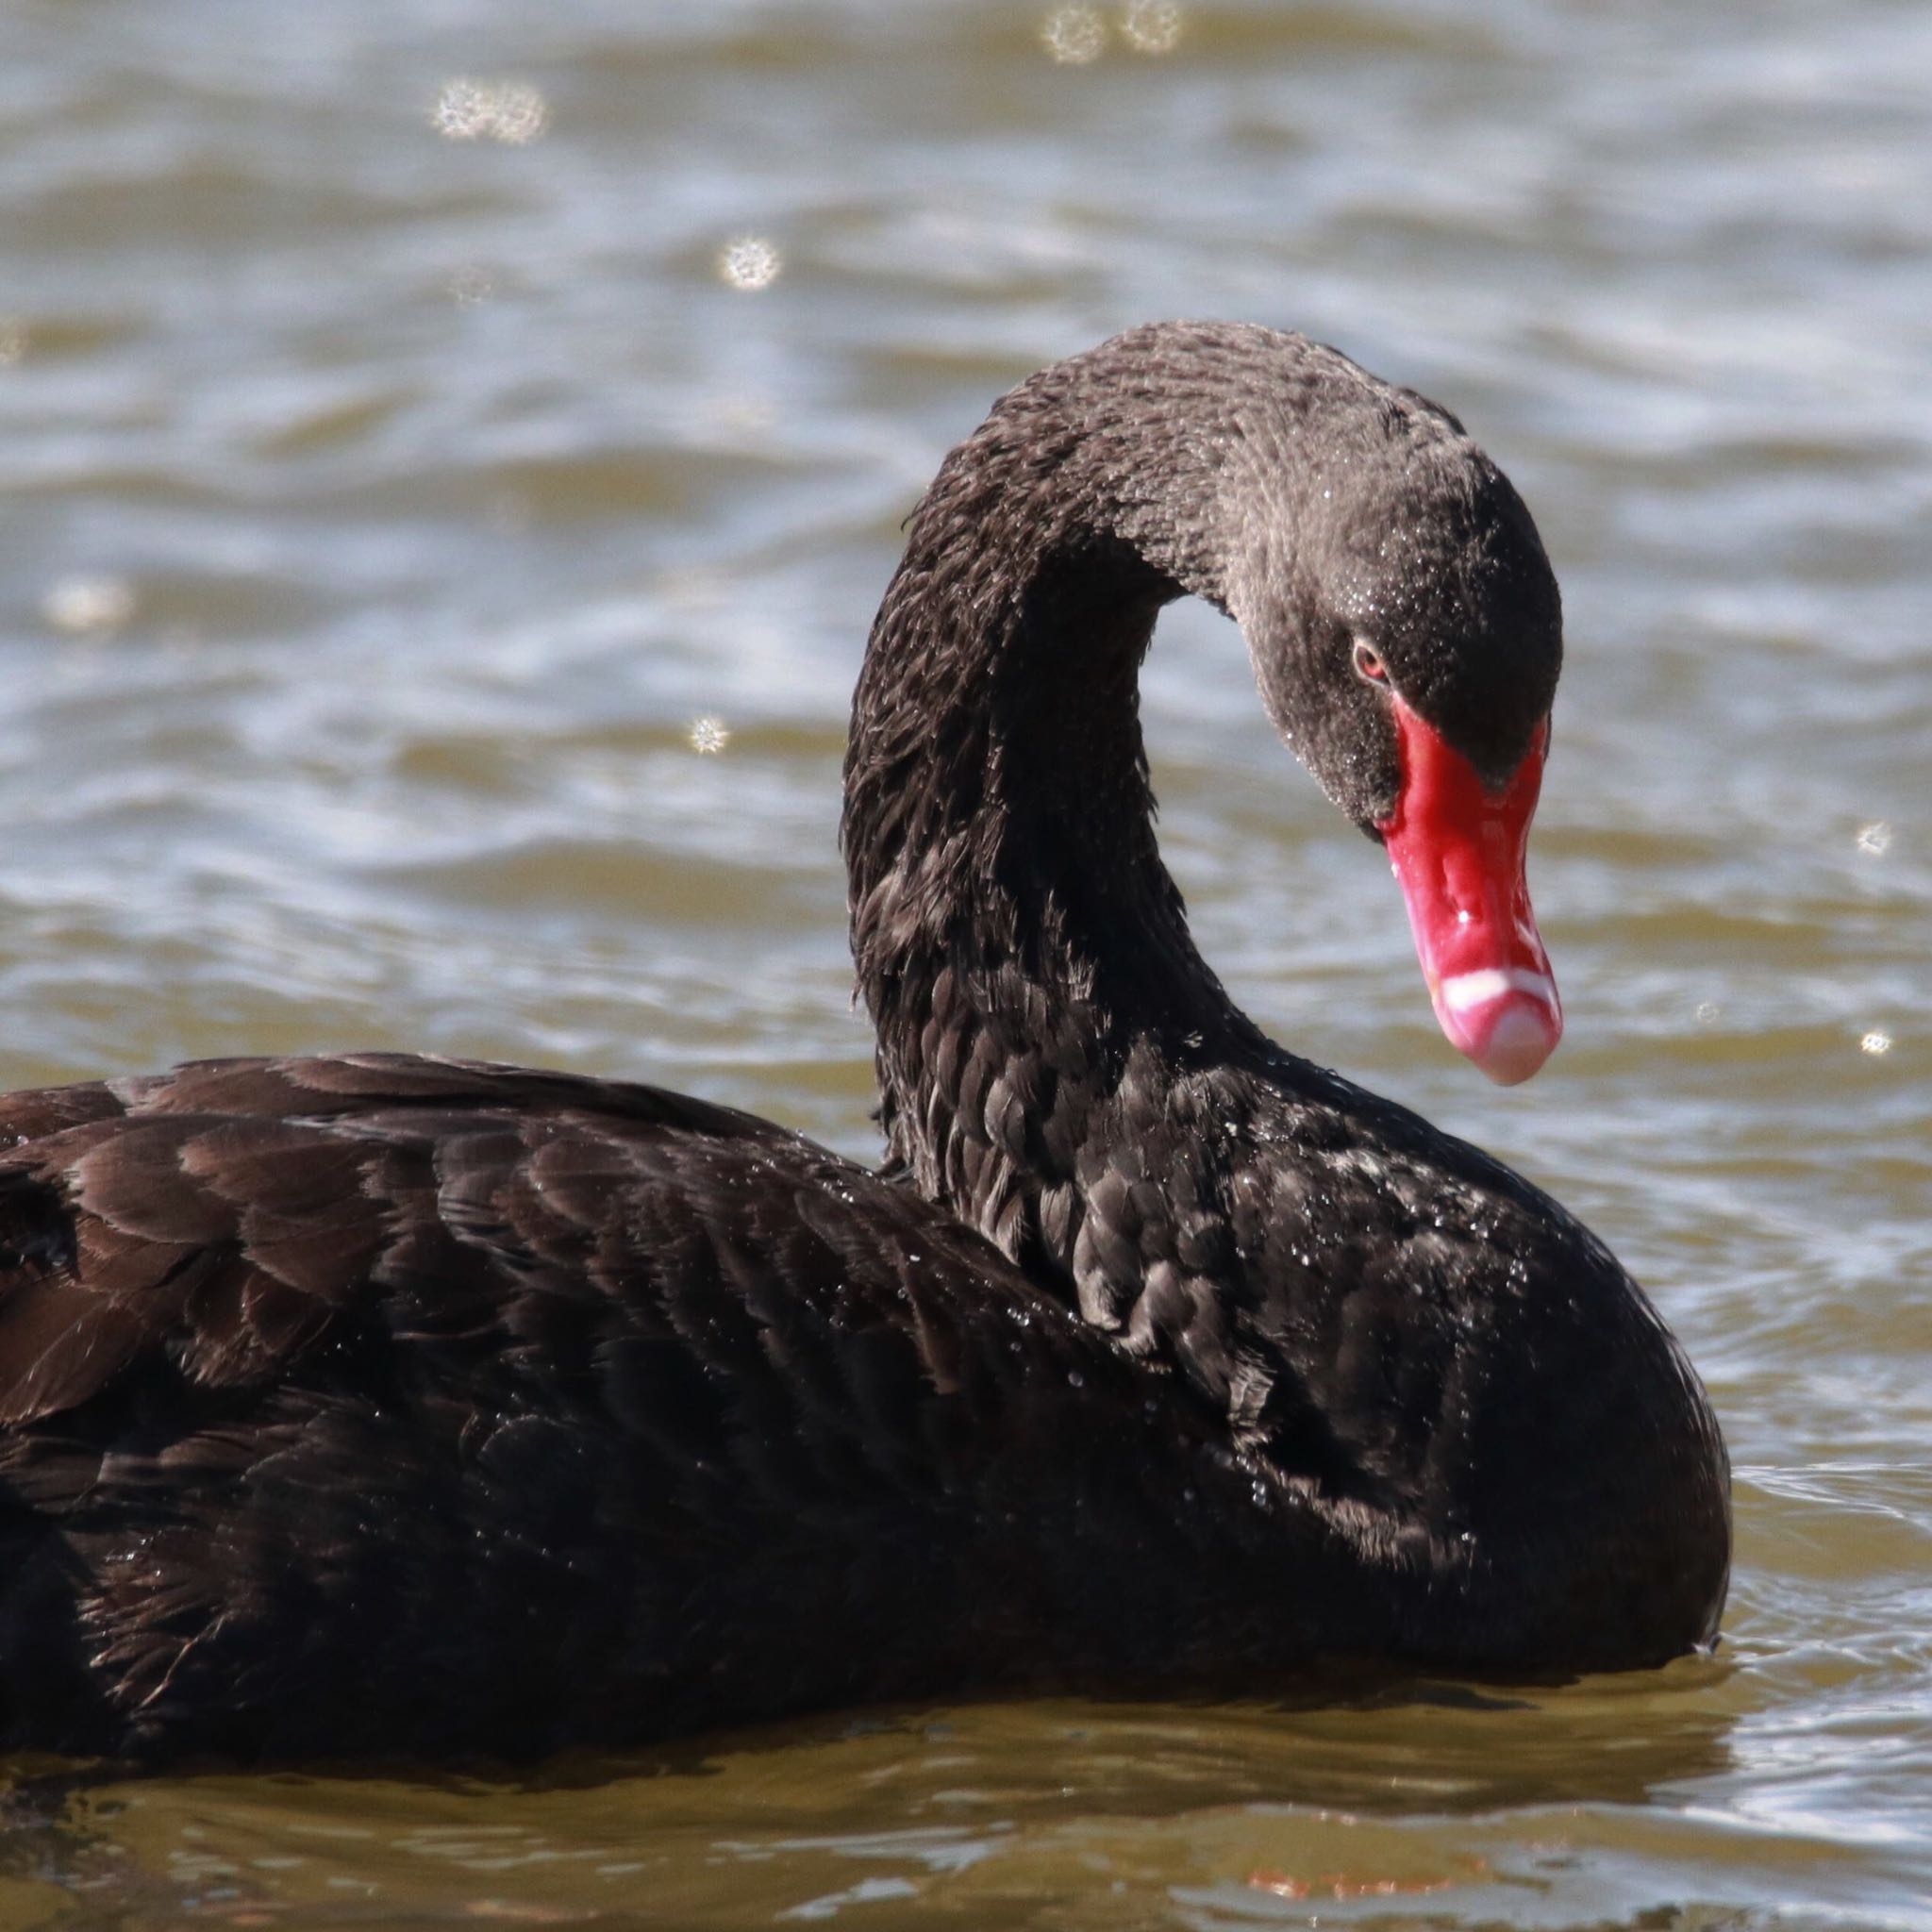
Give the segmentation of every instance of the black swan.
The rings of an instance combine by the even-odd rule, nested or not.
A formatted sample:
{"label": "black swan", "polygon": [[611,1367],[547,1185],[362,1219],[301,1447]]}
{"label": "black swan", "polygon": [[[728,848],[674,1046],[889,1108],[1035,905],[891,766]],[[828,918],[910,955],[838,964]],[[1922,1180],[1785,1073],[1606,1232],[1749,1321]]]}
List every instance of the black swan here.
{"label": "black swan", "polygon": [[0,1101],[0,1741],[115,1757],[535,1754],[856,1702],[1029,1686],[1255,1688],[1327,1655],[1564,1672],[1654,1664],[1712,1641],[1728,1574],[1728,1467],[1705,1392],[1649,1302],[1592,1235],[1513,1172],[1264,1039],[1202,963],[1155,846],[1136,675],[1159,607],[1192,592],[1240,620],[1273,721],[1350,819],[1391,848],[1442,1024],[1495,1077],[1522,1078],[1555,1043],[1558,1009],[1522,876],[1560,652],[1558,593],[1527,510],[1452,415],[1296,335],[1179,323],[1139,329],[1024,381],[949,458],[915,513],[858,686],[843,828],[859,987],[875,1021],[888,1168],[874,1175],[763,1121],[642,1086],[399,1055],[220,1061]]}

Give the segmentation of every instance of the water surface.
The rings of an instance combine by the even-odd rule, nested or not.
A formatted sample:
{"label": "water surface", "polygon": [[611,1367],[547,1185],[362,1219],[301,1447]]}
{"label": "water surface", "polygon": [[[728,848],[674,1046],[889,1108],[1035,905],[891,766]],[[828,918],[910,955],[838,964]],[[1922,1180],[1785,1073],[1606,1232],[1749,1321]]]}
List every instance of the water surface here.
{"label": "water surface", "polygon": [[1533,871],[1571,1021],[1563,1053],[1529,1089],[1491,1091],[1436,1036],[1387,870],[1272,743],[1229,626],[1190,608],[1165,619],[1146,682],[1165,842],[1210,958],[1276,1034],[1494,1148],[1586,1215],[1650,1287],[1708,1378],[1738,1464],[1739,1570],[1720,1658],[1532,1693],[1432,1681],[1238,1709],[1020,1704],[842,1717],[501,1783],[432,1777],[180,1777],[66,1797],[28,1781],[0,1843],[0,1924],[861,1924],[1052,1927],[1932,1925],[1932,682],[1924,641],[1932,594],[1932,14],[1886,0],[1187,5],[1172,47],[1159,8],[1104,12],[1097,58],[1056,61],[1032,6],[464,0],[272,8],[228,0],[16,0],[0,26],[0,1075],[9,1086],[148,1067],[194,1054],[404,1045],[655,1078],[758,1109],[870,1156],[868,1037],[849,1000],[834,832],[845,701],[902,518],[945,447],[1031,367],[1158,314],[1229,315],[1305,328],[1458,410],[1533,505],[1565,585],[1570,653]]}

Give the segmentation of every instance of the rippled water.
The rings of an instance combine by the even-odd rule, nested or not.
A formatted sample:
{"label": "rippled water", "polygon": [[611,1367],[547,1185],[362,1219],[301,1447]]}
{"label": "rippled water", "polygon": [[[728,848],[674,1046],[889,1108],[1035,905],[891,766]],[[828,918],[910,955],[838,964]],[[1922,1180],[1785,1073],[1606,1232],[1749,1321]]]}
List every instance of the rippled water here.
{"label": "rippled water", "polygon": [[[1278,1709],[1015,1705],[839,1719],[623,1762],[566,1763],[514,1788],[423,1778],[182,1777],[65,1797],[27,1781],[0,1834],[0,1924],[148,1926],[204,1917],[251,1924],[1932,1925],[1932,12],[1890,0],[1118,8],[1098,16],[1097,58],[1053,59],[1034,7],[15,0],[0,20],[0,992],[8,1085],[142,1067],[194,1054],[392,1043],[650,1075],[870,1151],[868,1037],[849,1008],[834,846],[842,721],[899,520],[947,444],[1039,362],[1161,313],[1223,314],[1302,326],[1461,412],[1536,508],[1566,588],[1572,644],[1534,869],[1571,1033],[1530,1088],[1499,1094],[1440,1041],[1379,858],[1274,746],[1235,639],[1199,610],[1171,615],[1148,678],[1166,844],[1207,946],[1240,996],[1282,1036],[1495,1148],[1581,1210],[1653,1288],[1713,1387],[1738,1465],[1739,1574],[1719,1660],[1518,1694],[1448,1682]],[[1059,52],[1092,52],[1095,18],[1058,20]]]}

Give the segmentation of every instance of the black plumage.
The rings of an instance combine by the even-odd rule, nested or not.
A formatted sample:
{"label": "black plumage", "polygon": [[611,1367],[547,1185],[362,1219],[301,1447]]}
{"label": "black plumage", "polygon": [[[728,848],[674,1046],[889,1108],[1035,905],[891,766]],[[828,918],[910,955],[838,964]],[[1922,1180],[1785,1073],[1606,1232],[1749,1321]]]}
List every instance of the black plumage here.
{"label": "black plumage", "polygon": [[877,621],[856,702],[844,827],[859,985],[876,1023],[889,1169],[874,1176],[764,1122],[643,1087],[391,1055],[222,1063],[0,1100],[0,1732],[13,1742],[133,1755],[531,1754],[850,1702],[1019,1685],[1254,1685],[1328,1652],[1570,1670],[1657,1662],[1712,1636],[1729,1561],[1726,1464],[1703,1391],[1648,1303],[1598,1241],[1518,1175],[1264,1040],[1201,962],[1154,845],[1134,680],[1160,603],[1193,591],[1241,618],[1270,712],[1341,805],[1367,828],[1386,803],[1394,755],[1377,696],[1338,666],[1368,628],[1401,690],[1483,770],[1507,771],[1547,714],[1559,658],[1557,591],[1525,510],[1452,418],[1299,338],[1210,325],[1139,330],[1023,384],[941,470]]}

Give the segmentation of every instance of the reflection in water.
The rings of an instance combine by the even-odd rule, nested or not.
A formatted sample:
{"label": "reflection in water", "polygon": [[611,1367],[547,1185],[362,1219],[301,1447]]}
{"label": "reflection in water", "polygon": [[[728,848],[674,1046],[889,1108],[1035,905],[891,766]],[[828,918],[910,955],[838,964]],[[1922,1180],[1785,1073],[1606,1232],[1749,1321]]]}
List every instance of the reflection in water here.
{"label": "reflection in water", "polygon": [[458,78],[446,84],[440,93],[430,120],[437,132],[454,141],[491,140],[508,145],[524,146],[542,136],[548,123],[548,107],[541,93],[533,86],[518,82],[484,82]]}
{"label": "reflection in water", "polygon": [[836,1899],[918,1897],[977,1913],[1014,1894],[1064,1883],[1069,1865],[1097,1873],[1171,1870],[1282,1898],[1511,1882],[1511,1848],[1488,1830],[1471,1852],[1470,1824],[1504,1810],[1561,1808],[1601,1822],[1672,1784],[1724,1769],[1723,1670],[1693,1662],[1634,1683],[1604,1679],[1558,1691],[1443,1683],[1384,1684],[1323,1703],[1202,1708],[1034,1703],[826,1719],[617,1757],[568,1757],[519,1779],[288,1774],[68,1786],[52,1777],[16,1795],[5,1869],[166,1908],[325,1906],[348,1891],[397,1912],[443,1897],[516,1913],[611,1911],[645,1877],[659,1909],[674,1896],[684,1924],[726,1924]]}
{"label": "reflection in water", "polygon": [[1068,65],[1088,65],[1099,58],[1108,42],[1108,27],[1105,18],[1096,8],[1079,5],[1059,7],[1047,15],[1041,28],[1041,42],[1054,61]]}

